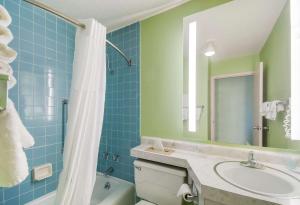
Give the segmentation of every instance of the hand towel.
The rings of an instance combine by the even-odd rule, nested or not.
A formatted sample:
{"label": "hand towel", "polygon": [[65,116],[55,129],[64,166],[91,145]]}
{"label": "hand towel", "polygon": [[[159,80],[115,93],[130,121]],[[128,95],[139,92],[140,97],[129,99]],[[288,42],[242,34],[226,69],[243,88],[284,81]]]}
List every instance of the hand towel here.
{"label": "hand towel", "polygon": [[[15,150],[8,150],[10,151],[2,150],[0,152],[0,187],[12,187],[17,185],[21,183],[27,178],[29,174],[27,158],[23,149],[16,145]],[[0,147],[2,147],[1,144]]]}
{"label": "hand towel", "polygon": [[274,120],[272,121],[276,120],[277,116],[277,113],[281,111],[282,111],[282,107],[280,106],[280,102],[282,101],[275,100],[277,101],[265,102],[264,102],[262,106],[261,115],[265,117],[265,118],[269,120]]}
{"label": "hand towel", "polygon": [[0,43],[0,61],[2,61],[6,63],[10,63],[14,61],[15,60],[17,56],[17,52],[11,48],[6,45],[2,43]]}
{"label": "hand towel", "polygon": [[0,26],[0,43],[7,45],[8,44],[13,40],[13,35],[9,29],[3,26]]}
{"label": "hand towel", "polygon": [[271,102],[264,102],[261,107],[261,108],[260,112],[262,116],[266,116],[269,111],[270,103]]}
{"label": "hand towel", "polygon": [[267,113],[266,118],[270,120],[274,120],[272,121],[276,120],[277,116],[277,101],[272,101],[269,108],[269,112]]}
{"label": "hand towel", "polygon": [[35,143],[34,138],[32,136],[23,124],[20,118],[18,113],[15,108],[12,101],[9,99],[8,98],[8,103],[9,107],[11,104],[11,111],[10,109],[11,114],[14,118],[14,122],[16,126],[17,125],[20,137],[20,141],[23,148],[28,148],[32,147]]}
{"label": "hand towel", "polygon": [[11,117],[13,120],[14,125],[18,128],[18,132],[20,137],[20,141],[23,148],[28,148],[33,146],[35,142],[34,143],[34,139],[23,124],[20,118],[18,113],[15,108],[14,104],[9,98],[8,101],[8,106],[6,110],[10,113]]}
{"label": "hand towel", "polygon": [[0,25],[6,27],[10,25],[12,21],[11,17],[7,10],[1,5],[0,6]]}
{"label": "hand towel", "polygon": [[12,101],[8,99],[6,110],[0,113],[0,163],[0,187],[9,187],[14,186],[20,183],[25,180],[29,173],[27,159],[25,154],[23,148],[27,148],[34,145],[34,140],[22,123]]}
{"label": "hand towel", "polygon": [[8,89],[10,89],[14,87],[17,81],[16,80],[14,76],[13,75],[13,70],[9,64],[5,63],[0,61],[0,74],[4,74],[9,76],[8,85]]}

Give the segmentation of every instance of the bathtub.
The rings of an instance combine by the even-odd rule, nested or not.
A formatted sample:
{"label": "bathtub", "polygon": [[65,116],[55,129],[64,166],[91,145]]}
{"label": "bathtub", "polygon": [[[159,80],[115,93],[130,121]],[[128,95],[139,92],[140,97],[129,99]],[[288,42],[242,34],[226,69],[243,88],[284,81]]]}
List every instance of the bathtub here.
{"label": "bathtub", "polygon": [[[96,181],[91,201],[91,205],[131,205],[135,204],[135,192],[133,184],[123,180],[117,178],[111,177],[104,177],[101,173],[97,173]],[[37,199],[26,204],[27,205],[54,205],[55,198],[56,192],[54,191]],[[111,187],[108,189],[104,187]]]}

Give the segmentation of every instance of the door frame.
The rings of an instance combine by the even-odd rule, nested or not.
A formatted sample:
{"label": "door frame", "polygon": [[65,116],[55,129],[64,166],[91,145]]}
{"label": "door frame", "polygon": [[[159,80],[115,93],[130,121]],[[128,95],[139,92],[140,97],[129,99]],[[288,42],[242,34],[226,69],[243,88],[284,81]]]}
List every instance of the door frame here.
{"label": "door frame", "polygon": [[215,138],[215,117],[215,108],[216,104],[215,103],[215,88],[216,80],[218,80],[228,78],[240,77],[253,76],[254,78],[255,72],[253,71],[248,71],[250,72],[245,72],[235,73],[225,74],[213,76],[211,77],[211,81],[210,102],[210,128],[211,132],[210,137],[211,135],[210,139],[213,143],[216,139]]}

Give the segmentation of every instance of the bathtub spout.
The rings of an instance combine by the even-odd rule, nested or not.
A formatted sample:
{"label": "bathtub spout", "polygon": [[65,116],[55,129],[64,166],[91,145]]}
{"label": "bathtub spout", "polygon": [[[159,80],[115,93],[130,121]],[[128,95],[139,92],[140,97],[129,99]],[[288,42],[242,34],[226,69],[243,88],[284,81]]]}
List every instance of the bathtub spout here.
{"label": "bathtub spout", "polygon": [[105,175],[103,176],[107,176],[106,177],[111,175],[114,171],[114,168],[113,167],[109,167],[103,174]]}

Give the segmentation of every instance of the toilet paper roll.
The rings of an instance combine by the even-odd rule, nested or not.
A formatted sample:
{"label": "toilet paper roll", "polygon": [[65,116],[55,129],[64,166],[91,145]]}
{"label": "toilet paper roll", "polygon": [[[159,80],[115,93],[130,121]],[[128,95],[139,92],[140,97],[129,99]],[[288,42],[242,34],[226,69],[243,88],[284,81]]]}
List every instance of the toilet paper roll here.
{"label": "toilet paper roll", "polygon": [[188,184],[182,184],[177,193],[177,197],[182,197],[184,201],[188,202],[192,202],[192,200],[187,197],[189,196],[193,196],[191,189]]}

